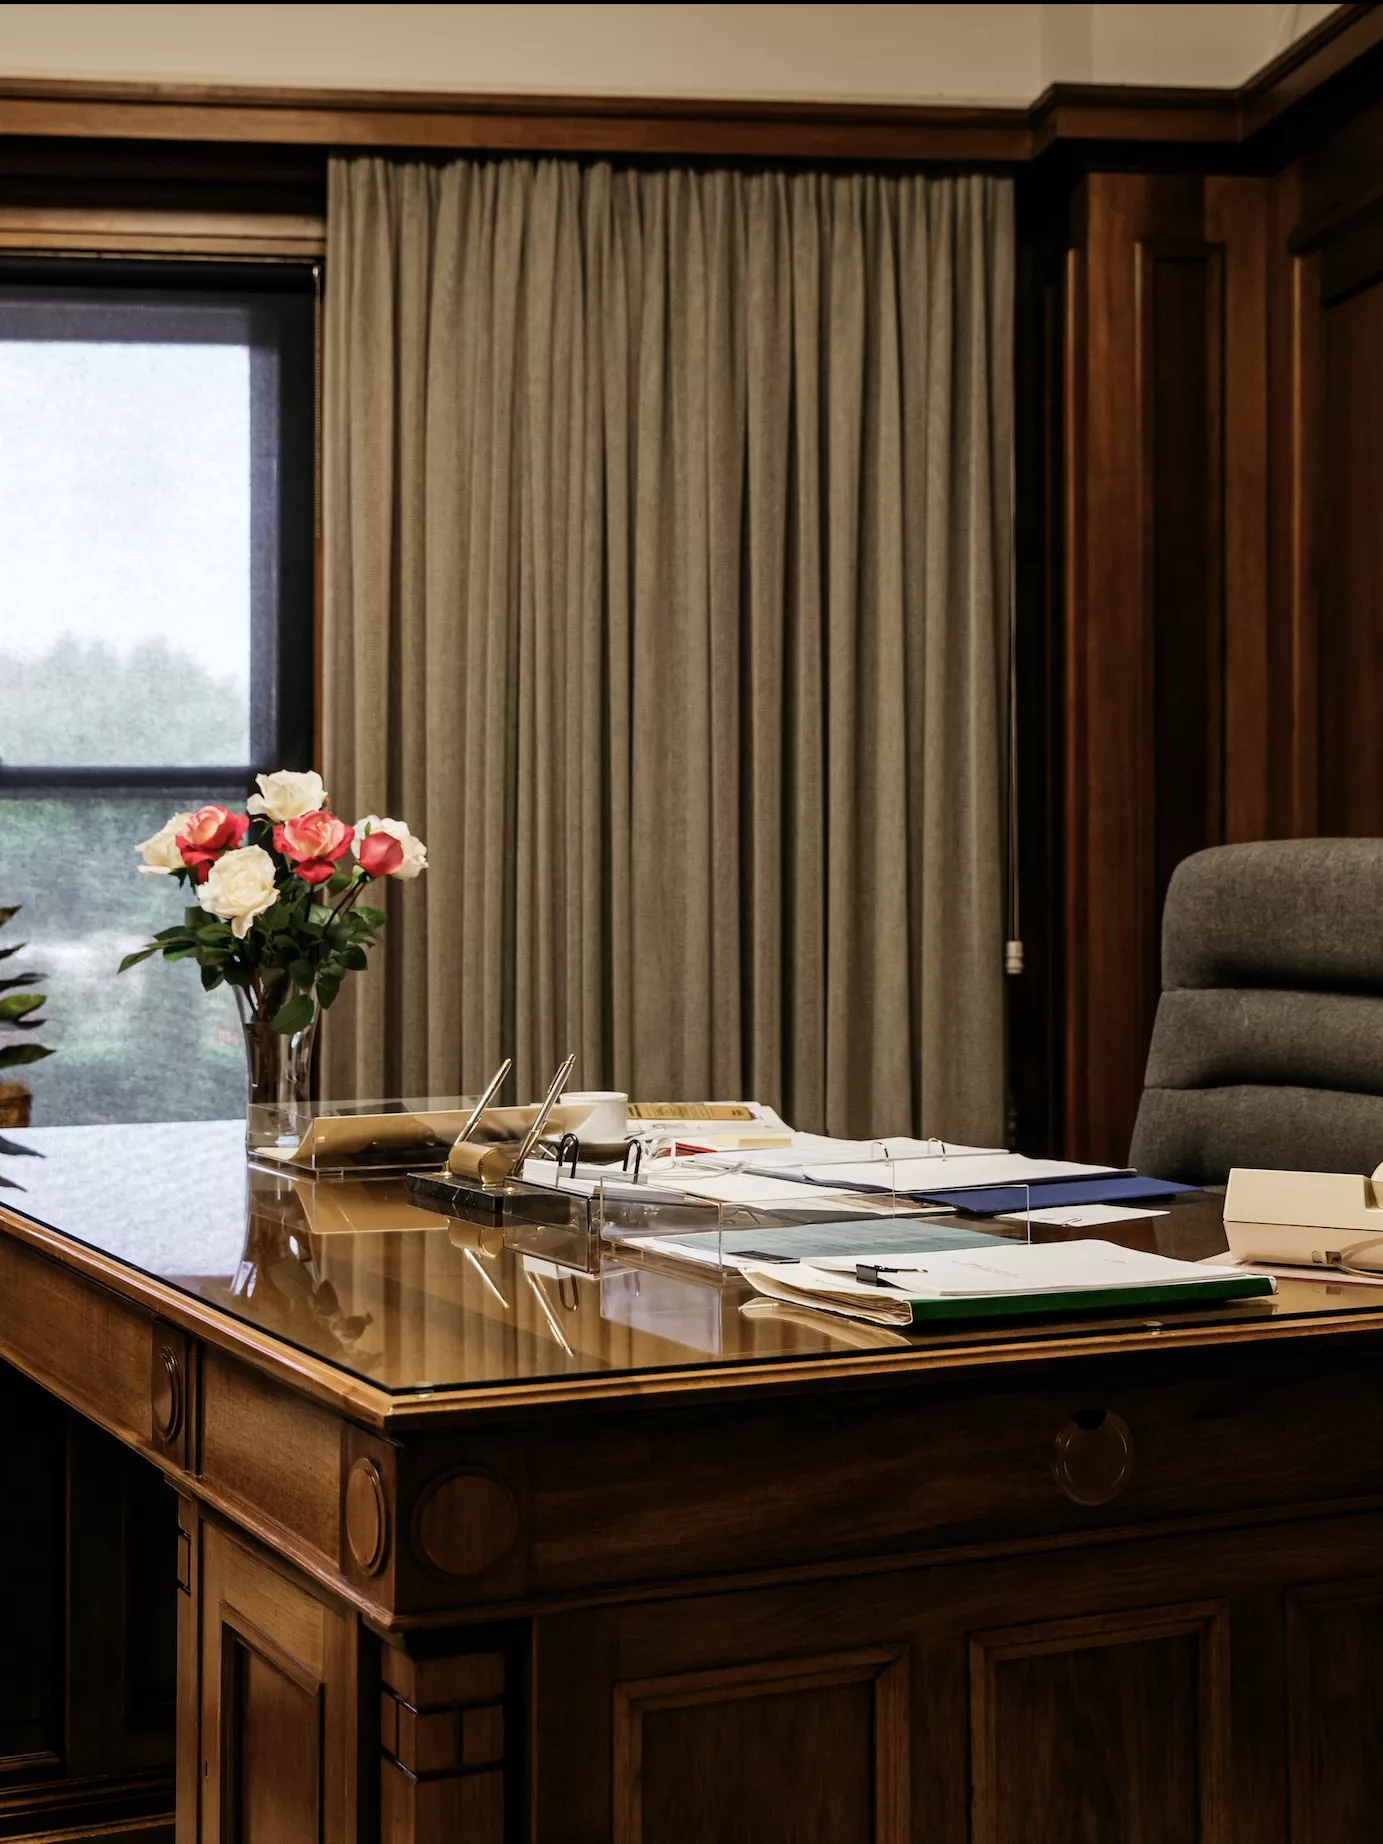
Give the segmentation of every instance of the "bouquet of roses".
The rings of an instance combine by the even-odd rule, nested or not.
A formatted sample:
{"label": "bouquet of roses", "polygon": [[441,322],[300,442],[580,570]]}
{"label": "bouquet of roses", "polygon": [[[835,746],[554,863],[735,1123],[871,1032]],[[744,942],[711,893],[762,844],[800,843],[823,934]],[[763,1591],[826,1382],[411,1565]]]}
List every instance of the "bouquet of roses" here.
{"label": "bouquet of roses", "polygon": [[167,960],[196,959],[207,991],[225,982],[236,989],[243,1009],[286,1035],[301,1031],[335,999],[346,973],[362,970],[386,916],[358,900],[372,883],[387,876],[411,881],[426,868],[426,849],[403,822],[371,815],[351,826],[332,812],[319,774],[286,772],[257,776],[260,791],[240,814],[214,804],[173,815],[160,831],[138,846],[144,875],[174,877],[195,890],[196,904],[185,909],[182,922],[156,934],[152,942],[122,960],[120,972],[157,953]]}

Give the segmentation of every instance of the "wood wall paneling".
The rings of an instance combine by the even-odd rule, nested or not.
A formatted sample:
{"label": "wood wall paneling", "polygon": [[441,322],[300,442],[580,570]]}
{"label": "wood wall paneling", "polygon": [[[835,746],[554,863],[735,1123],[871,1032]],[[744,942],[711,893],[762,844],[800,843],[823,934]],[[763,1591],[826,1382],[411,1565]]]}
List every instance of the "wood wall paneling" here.
{"label": "wood wall paneling", "polygon": [[1195,175],[1098,172],[1082,179],[1074,199],[1066,313],[1066,461],[1065,734],[1066,1142],[1089,1156],[1122,1164],[1127,1150],[1159,988],[1158,917],[1168,878],[1181,856],[1224,838],[1226,790],[1224,717],[1226,248],[1206,239],[1203,182]]}
{"label": "wood wall paneling", "polygon": [[1219,662],[1223,701],[1218,715],[1221,744],[1223,837],[1227,843],[1263,838],[1270,828],[1270,762],[1280,751],[1268,720],[1269,598],[1268,350],[1267,293],[1269,186],[1262,178],[1209,175],[1205,181],[1205,239],[1221,253],[1223,320],[1219,359],[1222,368],[1219,440],[1223,646]]}
{"label": "wood wall paneling", "polygon": [[[1277,174],[1095,170],[1076,181],[1068,223],[1061,419],[1062,678],[1048,726],[1062,735],[1060,798],[1052,825],[1066,859],[1057,932],[1064,940],[1060,1043],[1067,1150],[1120,1163],[1126,1155],[1160,983],[1160,908],[1172,870],[1189,853],[1224,841],[1331,834],[1383,836],[1383,541],[1376,509],[1383,495],[1383,73],[1374,72],[1371,97]],[[1027,491],[1047,491],[1028,464]]]}
{"label": "wood wall paneling", "polygon": [[[1374,273],[1319,307],[1323,384],[1320,409],[1321,501],[1319,672],[1319,826],[1324,834],[1383,836],[1383,492],[1383,257],[1375,250],[1370,263]],[[1333,248],[1319,257],[1327,285]]]}

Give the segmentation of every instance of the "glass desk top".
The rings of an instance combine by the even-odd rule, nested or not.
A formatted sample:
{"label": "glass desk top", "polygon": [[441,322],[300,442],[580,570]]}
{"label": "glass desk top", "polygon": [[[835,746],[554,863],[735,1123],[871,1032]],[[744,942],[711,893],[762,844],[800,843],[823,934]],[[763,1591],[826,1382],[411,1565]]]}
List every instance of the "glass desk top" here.
{"label": "glass desk top", "polygon": [[[8,1134],[42,1156],[3,1159],[0,1174],[22,1189],[0,1189],[0,1205],[390,1393],[521,1384],[536,1381],[830,1358],[902,1348],[971,1347],[1145,1328],[1149,1315],[1099,1316],[902,1333],[762,1301],[739,1279],[622,1247],[591,1246],[573,1266],[570,1232],[557,1237],[539,1226],[453,1217],[413,1205],[401,1179],[297,1180],[246,1165],[243,1122],[39,1128]],[[1281,1280],[1276,1298],[1163,1313],[1162,1323],[1205,1326],[1383,1309],[1383,1288],[1334,1280]],[[1104,1236],[1185,1260],[1224,1251],[1220,1197],[1194,1193],[1161,1215],[1104,1229]]]}

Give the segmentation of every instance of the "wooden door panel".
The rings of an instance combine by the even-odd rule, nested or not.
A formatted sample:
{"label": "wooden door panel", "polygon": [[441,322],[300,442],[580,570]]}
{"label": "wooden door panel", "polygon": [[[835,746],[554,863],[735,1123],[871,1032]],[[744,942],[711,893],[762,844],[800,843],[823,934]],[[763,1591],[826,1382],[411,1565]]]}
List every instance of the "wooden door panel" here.
{"label": "wooden door panel", "polygon": [[1288,1596],[1287,1611],[1292,1844],[1376,1844],[1383,1812],[1383,1581],[1303,1588]]}
{"label": "wooden door panel", "polygon": [[[252,1639],[228,1629],[223,1650],[223,1733],[228,1739],[222,1792],[234,1817],[229,1831],[239,1844],[316,1844],[323,1822],[322,1697],[320,1684],[304,1684],[281,1657],[268,1657]],[[233,1776],[233,1787],[226,1788],[226,1772]]]}
{"label": "wooden door panel", "polygon": [[908,1725],[907,1663],[901,1647],[618,1683],[614,1689],[615,1801],[614,1844],[697,1844],[711,1836],[725,1844],[755,1844],[766,1837],[831,1839],[834,1844],[906,1844]]}
{"label": "wooden door panel", "polygon": [[214,1525],[202,1522],[199,1580],[201,1603],[201,1844],[354,1844],[356,1801],[357,1675],[355,1619],[348,1610],[328,1604],[291,1575]]}
{"label": "wooden door panel", "polygon": [[1206,1844],[1223,1836],[1223,1791],[1228,1783],[1228,1607],[1221,1603],[1047,1623],[971,1637],[973,1844],[1103,1844],[1110,1839],[1147,1840],[1147,1844]]}

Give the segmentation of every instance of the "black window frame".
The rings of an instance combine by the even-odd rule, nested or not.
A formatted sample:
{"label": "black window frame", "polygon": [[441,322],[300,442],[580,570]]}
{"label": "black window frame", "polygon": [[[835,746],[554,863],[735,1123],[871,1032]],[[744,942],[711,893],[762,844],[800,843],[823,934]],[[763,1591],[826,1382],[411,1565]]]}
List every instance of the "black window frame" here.
{"label": "black window frame", "polygon": [[[319,562],[317,509],[320,411],[321,263],[291,258],[116,257],[0,255],[0,340],[22,323],[25,338],[91,338],[93,317],[107,315],[96,337],[113,343],[136,336],[118,325],[120,308],[138,307],[144,328],[160,321],[189,343],[239,343],[250,328],[251,565],[250,760],[244,763],[191,765],[30,765],[0,761],[0,799],[90,795],[105,798],[155,794],[205,796],[251,787],[260,772],[313,766],[316,731],[316,649]],[[302,314],[271,312],[267,304],[288,295],[302,300]],[[285,380],[293,367],[295,388],[278,389],[275,373],[280,367]]]}

